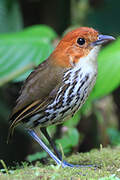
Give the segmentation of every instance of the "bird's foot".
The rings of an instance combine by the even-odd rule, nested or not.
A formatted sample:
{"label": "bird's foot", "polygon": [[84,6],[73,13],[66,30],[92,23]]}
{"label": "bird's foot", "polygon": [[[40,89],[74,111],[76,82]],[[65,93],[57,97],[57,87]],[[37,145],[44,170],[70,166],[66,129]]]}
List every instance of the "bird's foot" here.
{"label": "bird's foot", "polygon": [[42,141],[37,135],[34,130],[28,129],[30,130],[27,130],[30,136],[32,136],[32,138],[34,138],[42,147],[50,156],[56,163],[58,165],[64,167],[62,168],[69,167],[74,168],[74,167],[78,168],[85,167],[95,167],[92,165],[74,165],[67,162],[63,160],[62,162],[62,158],[58,151],[56,151],[59,157],[58,157],[54,154],[53,153],[44,143],[43,141],[42,143]]}
{"label": "bird's foot", "polygon": [[86,168],[92,167],[96,167],[93,165],[80,165],[68,163],[67,161],[63,161],[62,164],[62,166],[63,168],[68,167],[75,168],[73,167],[78,168],[85,168],[88,167]]}

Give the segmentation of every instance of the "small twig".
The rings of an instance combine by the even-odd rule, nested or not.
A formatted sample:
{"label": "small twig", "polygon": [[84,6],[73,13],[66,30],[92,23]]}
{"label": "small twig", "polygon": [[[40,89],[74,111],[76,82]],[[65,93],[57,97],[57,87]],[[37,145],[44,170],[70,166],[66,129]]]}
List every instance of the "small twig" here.
{"label": "small twig", "polygon": [[61,162],[63,163],[64,158],[65,156],[64,157],[64,152],[61,144],[59,142],[58,146],[59,145],[61,153],[62,158]]}
{"label": "small twig", "polygon": [[6,172],[7,176],[9,173],[9,172],[5,163],[3,160],[0,160],[1,163]]}

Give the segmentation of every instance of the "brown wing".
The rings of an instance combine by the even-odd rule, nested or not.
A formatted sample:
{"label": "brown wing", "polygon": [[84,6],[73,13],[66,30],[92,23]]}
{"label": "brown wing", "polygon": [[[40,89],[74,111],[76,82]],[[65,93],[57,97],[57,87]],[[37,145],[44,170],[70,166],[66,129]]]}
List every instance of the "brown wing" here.
{"label": "brown wing", "polygon": [[51,64],[49,60],[46,60],[35,69],[29,76],[26,80],[21,90],[20,96],[18,97],[16,106],[15,107],[13,110],[10,120],[11,124],[10,128],[11,130],[19,123],[25,118],[26,118],[35,113],[38,109],[43,107],[51,101],[55,96],[56,92],[60,85],[62,77],[62,73],[64,73],[64,69],[53,66]]}
{"label": "brown wing", "polygon": [[38,99],[42,101],[45,98],[49,95],[56,86],[57,85],[58,85],[61,80],[60,78],[62,73],[63,69],[57,68],[53,66],[51,66],[51,64],[49,60],[46,60],[41,64],[29,75],[24,84],[21,91],[19,98],[17,99],[17,103],[13,111],[12,115],[14,115],[14,114],[28,105],[29,105]]}

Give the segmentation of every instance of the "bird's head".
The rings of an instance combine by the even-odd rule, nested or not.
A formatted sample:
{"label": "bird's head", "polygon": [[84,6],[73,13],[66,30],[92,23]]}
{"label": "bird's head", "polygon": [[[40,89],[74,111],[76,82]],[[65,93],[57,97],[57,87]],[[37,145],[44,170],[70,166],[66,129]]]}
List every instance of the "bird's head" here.
{"label": "bird's head", "polygon": [[91,60],[95,61],[97,56],[101,45],[109,41],[114,40],[115,40],[115,38],[111,36],[104,35],[98,34],[100,33],[92,28],[84,27],[80,27],[70,32],[65,35],[51,55],[51,58],[56,66],[57,65],[64,67],[71,67],[75,65],[81,61],[85,61],[85,57],[90,57],[90,61]]}

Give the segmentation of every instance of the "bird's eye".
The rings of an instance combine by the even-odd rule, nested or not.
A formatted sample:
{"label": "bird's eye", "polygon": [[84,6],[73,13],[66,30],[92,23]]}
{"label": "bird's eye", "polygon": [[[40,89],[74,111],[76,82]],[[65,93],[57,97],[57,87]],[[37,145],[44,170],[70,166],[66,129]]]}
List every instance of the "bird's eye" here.
{"label": "bird's eye", "polygon": [[83,38],[79,38],[78,37],[77,42],[79,45],[84,45],[85,43],[85,39]]}

